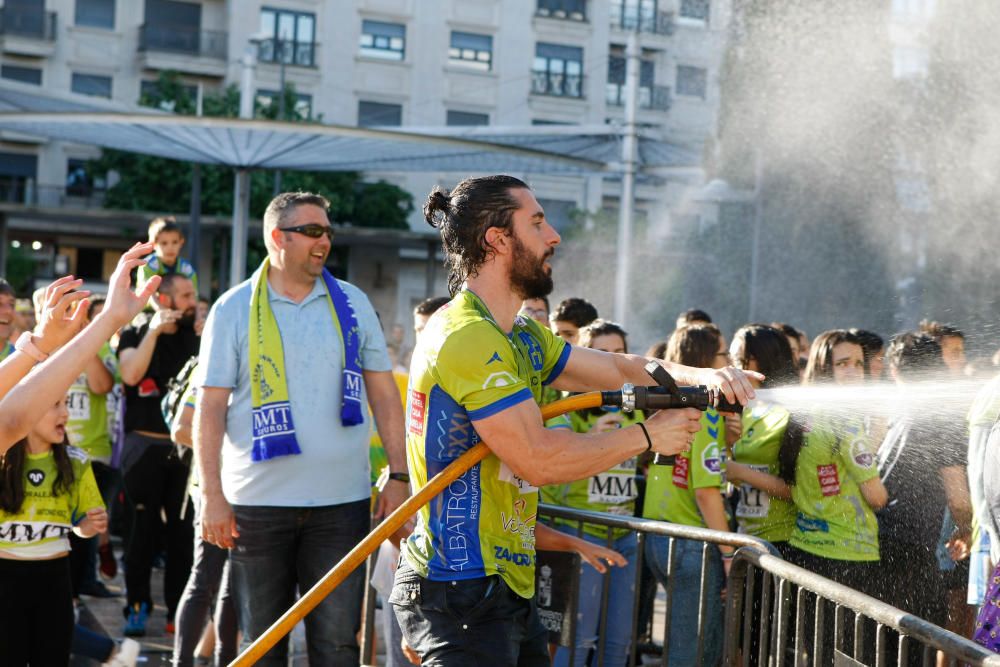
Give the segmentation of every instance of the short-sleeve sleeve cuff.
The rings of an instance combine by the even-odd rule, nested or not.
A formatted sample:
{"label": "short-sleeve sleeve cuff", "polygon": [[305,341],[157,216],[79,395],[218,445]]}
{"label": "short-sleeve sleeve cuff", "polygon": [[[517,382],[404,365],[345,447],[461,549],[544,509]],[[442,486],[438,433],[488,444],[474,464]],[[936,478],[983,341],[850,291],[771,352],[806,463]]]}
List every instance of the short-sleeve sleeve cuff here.
{"label": "short-sleeve sleeve cuff", "polygon": [[546,379],[543,382],[543,386],[547,386],[553,383],[563,371],[569,359],[572,347],[568,342],[564,346],[558,360]]}
{"label": "short-sleeve sleeve cuff", "polygon": [[473,421],[485,419],[499,413],[508,408],[527,400],[534,400],[532,392],[528,388],[523,388],[516,392],[475,410],[468,410],[469,419]]}

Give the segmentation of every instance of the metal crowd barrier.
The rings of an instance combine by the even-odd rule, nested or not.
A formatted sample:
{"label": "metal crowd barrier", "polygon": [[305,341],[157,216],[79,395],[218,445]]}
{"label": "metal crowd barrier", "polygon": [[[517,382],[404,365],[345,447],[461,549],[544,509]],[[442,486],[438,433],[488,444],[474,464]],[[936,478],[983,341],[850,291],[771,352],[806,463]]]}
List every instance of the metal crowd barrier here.
{"label": "metal crowd barrier", "polygon": [[907,665],[935,666],[940,651],[949,666],[1000,667],[1000,657],[981,646],[925,620],[902,611],[851,588],[836,583],[770,554],[744,548],[737,551],[728,577],[725,616],[725,636],[723,664],[735,667],[742,666],[833,665],[840,667]]}
{"label": "metal crowd barrier", "polygon": [[[727,667],[777,667],[790,666],[881,667],[937,664],[937,652],[943,653],[949,666],[1000,667],[1000,656],[941,627],[781,559],[773,544],[748,536],[645,519],[619,516],[540,504],[539,519],[574,522],[580,535],[584,523],[637,532],[636,575],[628,667],[635,667],[639,658],[639,595],[645,540],[650,534],[669,537],[668,578],[663,626],[653,628],[652,638],[663,646],[659,664],[667,666],[673,591],[669,575],[675,567],[675,540],[682,539],[702,542],[701,591],[699,599],[697,636],[699,665],[704,647],[708,551],[720,544],[737,548],[726,586],[723,662]],[[365,602],[365,618],[362,648],[362,665],[375,665],[374,632],[375,591],[369,587]],[[606,615],[602,613],[592,667],[606,667],[603,663]],[[604,576],[600,608],[607,609],[610,577]],[[568,642],[571,665],[574,658],[575,642]],[[386,604],[382,613],[393,613]],[[608,547],[613,548],[609,530]]]}

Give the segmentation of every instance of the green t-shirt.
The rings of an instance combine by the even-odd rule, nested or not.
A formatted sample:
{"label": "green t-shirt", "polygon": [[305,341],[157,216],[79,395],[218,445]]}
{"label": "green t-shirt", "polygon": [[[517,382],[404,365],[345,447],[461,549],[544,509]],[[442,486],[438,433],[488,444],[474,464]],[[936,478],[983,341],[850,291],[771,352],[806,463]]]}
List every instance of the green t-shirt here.
{"label": "green t-shirt", "polygon": [[722,490],[724,474],[719,438],[724,435],[724,425],[721,415],[710,407],[701,417],[702,428],[695,436],[690,451],[676,456],[674,466],[651,464],[648,469],[643,517],[692,526],[704,527],[705,523],[697,504],[694,490],[702,488],[714,488]]}
{"label": "green t-shirt", "polygon": [[145,258],[148,263],[139,267],[137,277],[137,288],[141,288],[149,279],[155,275],[162,276],[173,273],[177,273],[191,280],[196,294],[198,294],[198,276],[192,264],[183,258],[178,258],[174,266],[167,266],[157,255],[153,254]]}
{"label": "green t-shirt", "polygon": [[88,510],[104,506],[87,455],[77,448],[69,447],[68,451],[73,469],[74,481],[68,493],[54,495],[53,486],[57,471],[52,451],[42,454],[25,453],[24,476],[25,499],[19,512],[11,514],[0,510],[0,551],[16,556],[35,559],[50,557],[70,550],[68,535],[70,530],[84,519]]}
{"label": "green t-shirt", "polygon": [[[539,491],[541,502],[579,509],[625,516],[634,516],[637,493],[636,468],[636,458],[632,457],[607,471],[584,479],[564,484],[543,486]],[[589,411],[577,411],[569,414],[569,423],[576,433],[588,433],[602,415]],[[639,412],[622,414],[622,429],[644,420],[643,414]],[[584,523],[584,532],[602,538],[607,536],[607,528],[597,525]],[[627,529],[616,529],[612,531],[614,540],[628,533]],[[555,523],[575,527],[577,523],[557,519]]]}
{"label": "green t-shirt", "polygon": [[[742,436],[733,446],[733,460],[758,471],[775,476],[779,475],[778,457],[781,444],[790,416],[787,410],[778,405],[758,403],[750,410],[745,410],[742,416]],[[771,542],[786,542],[790,539],[795,523],[796,512],[794,504],[790,501],[772,497],[765,492],[745,483],[741,483],[739,489],[739,501],[735,512],[739,527],[739,531]]]}
{"label": "green t-shirt", "polygon": [[0,361],[5,360],[9,355],[15,351],[14,345],[8,341],[5,341],[1,347],[0,345]]}
{"label": "green t-shirt", "polygon": [[792,495],[797,510],[796,525],[789,542],[791,546],[824,558],[852,561],[879,561],[878,528],[874,513],[861,494],[859,485],[879,476],[871,445],[860,423],[836,424],[826,418],[817,418],[805,435],[803,447],[798,457]]}
{"label": "green t-shirt", "polygon": [[[67,393],[67,405],[69,417],[66,427],[70,443],[86,452],[91,459],[106,463],[110,461],[112,453],[112,447],[110,438],[107,394],[98,394],[91,391],[88,384],[86,373],[81,373]],[[117,371],[117,357],[106,341],[98,354],[103,364],[114,377]]]}
{"label": "green t-shirt", "polygon": [[[479,441],[474,424],[526,400],[540,401],[543,386],[552,383],[567,365],[571,347],[532,319],[518,316],[509,335],[500,329],[481,300],[469,290],[463,290],[430,318],[413,354],[407,403],[407,456],[412,483],[417,489]],[[493,453],[453,482],[442,494],[419,510],[415,531],[401,546],[408,563],[420,574],[432,580],[447,581],[499,574],[516,594],[529,599],[534,595],[535,529],[538,490],[517,476]]]}

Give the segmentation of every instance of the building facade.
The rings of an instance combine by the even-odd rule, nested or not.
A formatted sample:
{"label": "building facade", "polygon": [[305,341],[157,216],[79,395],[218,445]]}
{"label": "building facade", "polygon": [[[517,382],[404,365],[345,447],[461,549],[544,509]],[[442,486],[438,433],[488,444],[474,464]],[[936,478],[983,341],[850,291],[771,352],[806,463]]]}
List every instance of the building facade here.
{"label": "building facade", "polygon": [[[249,50],[256,56],[255,85],[258,103],[274,104],[282,81],[294,85],[298,103],[284,113],[341,125],[378,126],[622,124],[625,92],[625,44],[629,31],[638,30],[642,52],[638,120],[647,134],[689,146],[701,146],[715,131],[719,92],[718,78],[730,13],[729,0],[355,0],[347,3],[312,0],[143,0],[6,0],[0,11],[0,79],[134,104],[163,71],[173,70],[190,89],[217,90],[240,81],[242,56]],[[108,223],[66,233],[66,221],[45,226],[45,210],[100,209],[101,191],[116,175],[88,174],[85,165],[100,149],[0,135],[0,201],[4,202],[8,240],[50,257],[51,270],[106,269],[107,258],[85,249],[87,241],[106,254],[131,239],[137,223],[117,225],[113,212],[88,212]],[[571,213],[617,209],[620,181],[612,177],[561,177],[524,174],[559,229],[570,224]],[[639,180],[636,206],[648,232],[662,239],[690,189],[702,181],[699,164]],[[388,320],[406,322],[411,304],[427,295],[423,249],[400,245],[398,260],[388,270],[401,286]],[[453,183],[467,174],[426,173],[412,174],[375,173],[413,192],[418,207],[410,222],[413,230],[425,230],[418,206],[433,185]],[[367,274],[360,261],[351,261],[348,278]],[[201,270],[218,271],[207,252]]]}

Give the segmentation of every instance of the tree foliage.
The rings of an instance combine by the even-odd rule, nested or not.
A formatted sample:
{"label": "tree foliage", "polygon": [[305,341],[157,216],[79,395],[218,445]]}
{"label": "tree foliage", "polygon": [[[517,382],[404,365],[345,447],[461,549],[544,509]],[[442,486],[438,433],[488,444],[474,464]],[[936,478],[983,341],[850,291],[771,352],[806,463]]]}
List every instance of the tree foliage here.
{"label": "tree foliage", "polygon": [[[193,167],[191,163],[114,150],[104,150],[101,157],[89,165],[92,174],[110,174],[104,202],[106,208],[174,213],[189,212]],[[333,222],[385,228],[408,229],[407,217],[413,210],[412,196],[405,190],[383,181],[366,183],[358,172],[308,172],[286,171],[282,173],[282,191],[315,191],[331,200],[330,217]],[[201,213],[208,215],[231,216],[233,201],[233,172],[230,168],[212,165],[201,165]],[[155,86],[141,97],[140,104],[161,108],[182,115],[193,115],[196,111],[196,101],[174,72],[163,72]],[[234,85],[203,97],[203,115],[236,118],[239,111],[239,91]],[[260,216],[273,195],[274,174],[266,170],[251,173],[251,213]],[[277,119],[279,103],[261,105],[258,99],[255,103],[255,117]],[[293,85],[288,85],[283,92],[286,110],[294,110],[297,98]]]}

